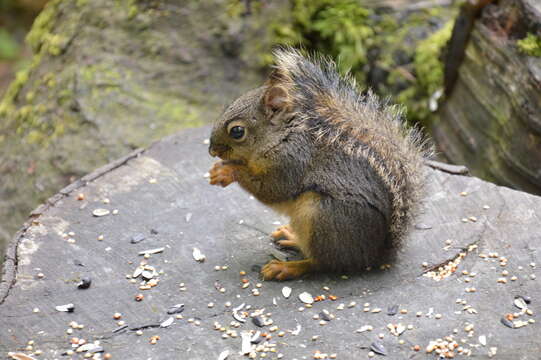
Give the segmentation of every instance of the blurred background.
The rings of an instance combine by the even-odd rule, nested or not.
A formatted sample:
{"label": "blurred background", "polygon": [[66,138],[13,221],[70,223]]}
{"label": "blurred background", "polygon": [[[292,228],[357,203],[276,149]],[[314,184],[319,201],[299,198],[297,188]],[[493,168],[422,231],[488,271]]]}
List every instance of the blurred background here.
{"label": "blurred background", "polygon": [[28,218],[29,212],[72,181],[125,154],[182,128],[207,124],[217,117],[227,103],[243,92],[261,84],[272,63],[271,48],[280,45],[289,45],[324,54],[337,60],[341,71],[350,71],[363,89],[370,88],[393,103],[405,104],[409,124],[422,126],[435,141],[439,158],[448,162],[467,165],[473,174],[489,181],[541,195],[541,3],[537,0],[473,0],[469,1],[433,0],[6,0],[0,0],[0,200],[0,254],[7,242]]}

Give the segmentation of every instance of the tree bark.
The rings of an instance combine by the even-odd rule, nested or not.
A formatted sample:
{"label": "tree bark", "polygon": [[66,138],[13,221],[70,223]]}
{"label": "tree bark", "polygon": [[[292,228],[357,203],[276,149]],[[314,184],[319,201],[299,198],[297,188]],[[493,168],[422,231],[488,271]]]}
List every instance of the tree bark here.
{"label": "tree bark", "polygon": [[541,6],[537,0],[502,0],[485,8],[480,19],[475,24],[465,54],[465,59],[459,69],[457,81],[451,93],[439,111],[439,120],[433,124],[432,131],[441,152],[454,163],[467,165],[472,174],[497,183],[541,195],[541,57],[531,56],[520,51],[517,40],[524,39],[529,33],[541,38]]}

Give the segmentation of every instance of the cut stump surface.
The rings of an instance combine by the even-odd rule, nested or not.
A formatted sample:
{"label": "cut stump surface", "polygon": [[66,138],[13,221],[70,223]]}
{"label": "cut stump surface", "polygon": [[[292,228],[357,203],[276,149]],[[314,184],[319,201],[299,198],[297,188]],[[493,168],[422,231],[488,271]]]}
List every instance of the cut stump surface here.
{"label": "cut stump surface", "polygon": [[[203,128],[183,132],[101,169],[68,187],[34,212],[30,220],[11,243],[0,289],[0,357],[12,352],[42,351],[41,359],[61,359],[68,350],[76,350],[69,340],[74,337],[99,344],[114,359],[216,359],[224,351],[229,349],[229,359],[241,359],[241,332],[257,330],[271,335],[266,358],[302,359],[323,358],[335,353],[338,359],[364,359],[372,348],[382,346],[390,359],[436,358],[435,353],[424,353],[431,341],[451,336],[458,344],[453,356],[461,358],[460,349],[482,359],[493,353],[501,359],[538,359],[541,345],[537,312],[541,311],[541,291],[537,257],[541,241],[540,224],[541,198],[464,176],[454,175],[432,169],[428,171],[428,195],[423,211],[389,269],[375,269],[359,275],[318,275],[284,283],[260,281],[259,270],[276,251],[268,234],[288,220],[275,215],[234,184],[226,189],[209,186],[205,175],[213,161],[208,155],[205,142],[210,130]],[[143,260],[150,266],[144,275],[157,285],[145,290],[142,277],[130,279]],[[297,298],[304,291],[319,299],[309,308]],[[526,311],[514,306],[515,296],[529,297]],[[505,314],[516,314],[514,330],[501,322]],[[181,316],[166,314],[174,304],[185,304]],[[398,336],[392,334],[387,325],[405,325],[405,331]],[[88,289],[76,288],[83,276],[93,281]],[[74,304],[74,312],[58,312],[56,305]],[[262,308],[263,317],[256,321],[244,319]],[[194,260],[194,247],[207,257],[202,263]],[[157,248],[164,250],[146,258],[138,253]],[[107,209],[111,213],[100,217],[92,216],[95,209]],[[284,286],[292,287],[292,295],[287,299],[281,294]],[[67,333],[72,322],[85,326]],[[156,327],[173,316],[173,323],[166,327]],[[233,318],[233,309],[244,303],[244,308]],[[373,326],[373,331],[355,332],[367,325]],[[84,353],[75,353],[72,358],[83,358]],[[123,314],[119,320],[112,317],[116,312]],[[388,308],[397,314],[388,316]],[[141,293],[142,301],[134,300]]]}

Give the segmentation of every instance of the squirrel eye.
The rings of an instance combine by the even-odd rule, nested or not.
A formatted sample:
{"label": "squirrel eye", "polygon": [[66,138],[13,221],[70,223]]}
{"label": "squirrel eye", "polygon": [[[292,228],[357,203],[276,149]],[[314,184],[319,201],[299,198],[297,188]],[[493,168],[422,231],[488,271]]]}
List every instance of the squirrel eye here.
{"label": "squirrel eye", "polygon": [[241,126],[233,126],[229,131],[229,133],[230,137],[236,140],[241,140],[245,135],[245,128]]}

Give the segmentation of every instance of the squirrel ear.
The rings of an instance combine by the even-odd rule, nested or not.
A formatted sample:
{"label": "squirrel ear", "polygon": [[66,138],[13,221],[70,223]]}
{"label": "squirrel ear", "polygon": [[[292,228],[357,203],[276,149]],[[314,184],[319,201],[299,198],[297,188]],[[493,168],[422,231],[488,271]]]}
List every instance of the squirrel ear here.
{"label": "squirrel ear", "polygon": [[266,110],[270,113],[280,112],[288,108],[289,102],[289,97],[286,89],[281,86],[272,86],[265,92],[264,99],[264,103]]}

